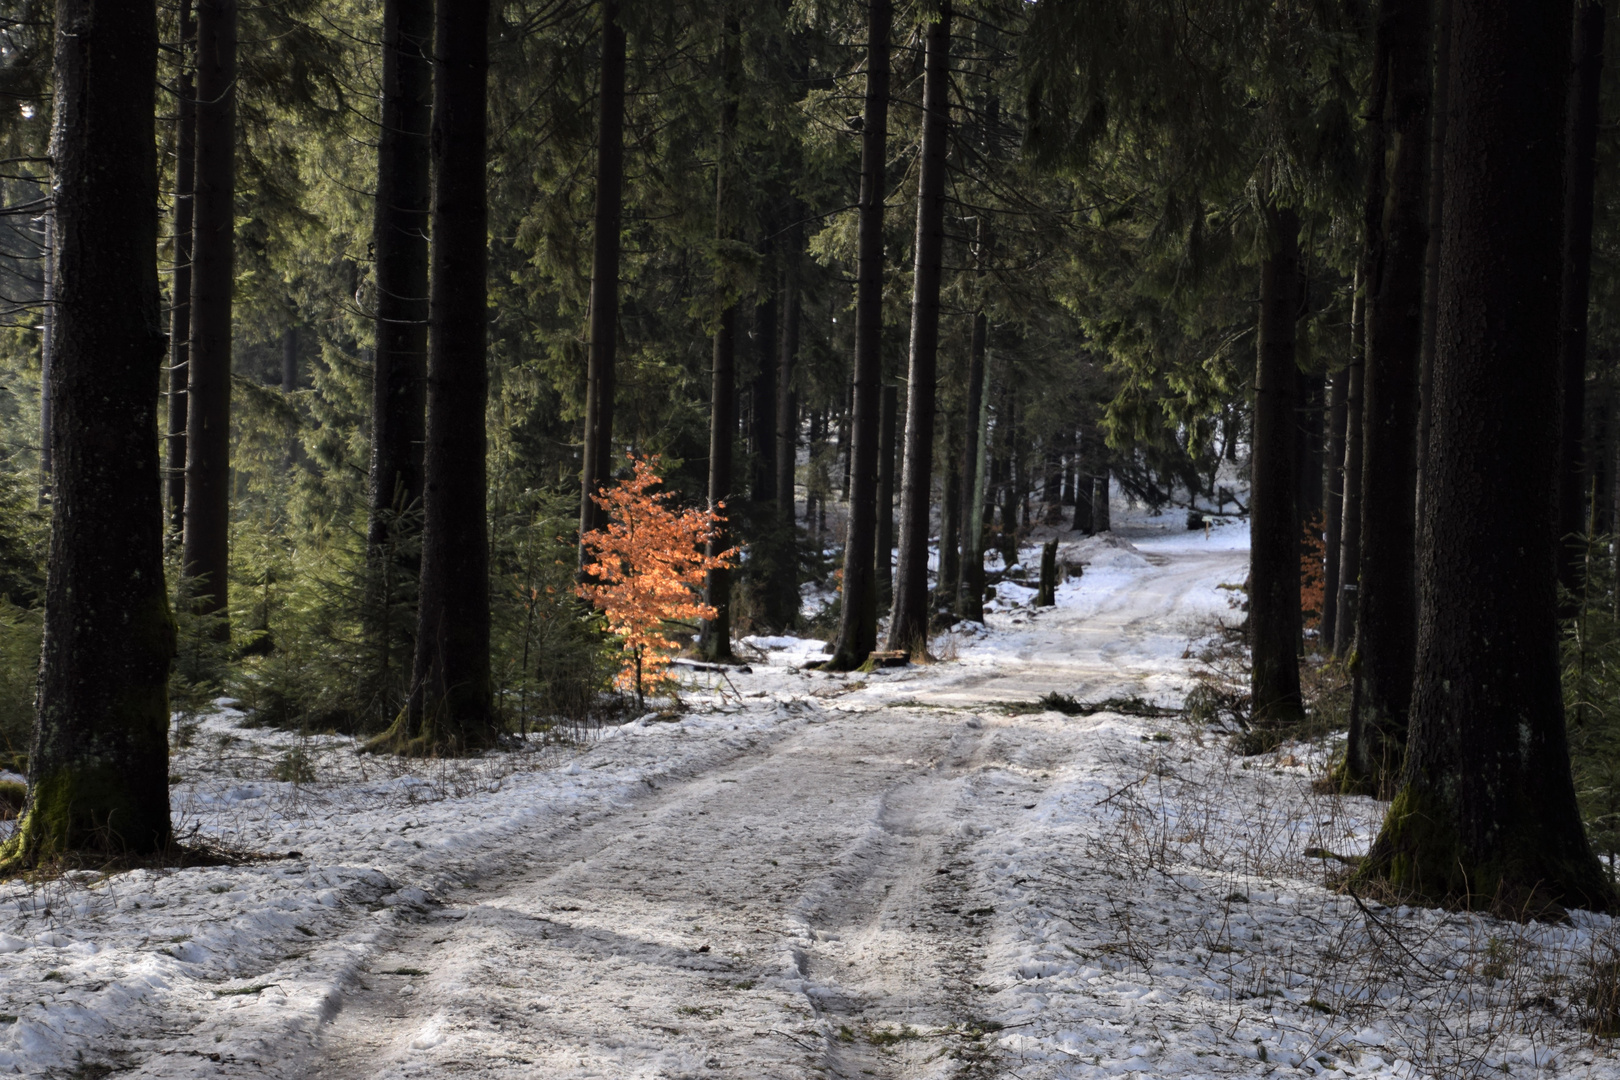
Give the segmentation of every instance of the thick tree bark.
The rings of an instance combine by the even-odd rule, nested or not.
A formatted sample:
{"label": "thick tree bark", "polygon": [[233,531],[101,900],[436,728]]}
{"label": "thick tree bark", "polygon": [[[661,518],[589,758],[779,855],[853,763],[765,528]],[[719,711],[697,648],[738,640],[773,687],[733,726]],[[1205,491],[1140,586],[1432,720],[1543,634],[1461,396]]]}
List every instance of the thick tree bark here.
{"label": "thick tree bark", "polygon": [[176,541],[183,535],[186,476],[187,386],[190,348],[196,122],[196,92],[194,80],[196,29],[191,0],[180,0],[181,57],[177,93],[175,188],[173,208],[174,264],[171,281],[170,354],[168,377],[164,486],[166,495],[168,530]]}
{"label": "thick tree bark", "polygon": [[[433,97],[432,64],[434,17],[432,0],[385,0],[383,9],[382,116],[378,149],[378,175],[373,238],[376,307],[372,410],[372,448],[369,477],[368,558],[377,600],[385,605],[392,592],[384,577],[417,578],[420,560],[400,556],[402,550],[414,553],[423,493],[429,307],[430,145]],[[408,631],[400,631],[398,644],[406,657],[413,652]],[[387,613],[371,610],[370,617],[379,620],[378,633]],[[383,641],[386,668],[394,642]]]}
{"label": "thick tree bark", "polygon": [[[627,39],[620,21],[620,0],[602,0],[603,33],[598,106],[598,133],[595,201],[593,227],[593,256],[588,329],[587,387],[582,466],[580,536],[605,526],[604,512],[593,499],[613,475],[612,434],[616,380],[615,369],[619,299],[619,275],[624,159],[623,133],[626,89]],[[582,566],[587,558],[582,540],[579,552]]]}
{"label": "thick tree bark", "polygon": [[1324,536],[1325,548],[1324,600],[1321,618],[1321,641],[1323,649],[1330,656],[1338,653],[1337,621],[1340,574],[1343,499],[1344,451],[1346,435],[1348,369],[1335,372],[1330,381],[1327,411],[1328,432]]}
{"label": "thick tree bark", "polygon": [[[1599,0],[1585,0],[1577,6],[1572,54],[1573,71],[1568,94],[1559,360],[1562,394],[1558,519],[1560,583],[1573,599],[1583,587],[1585,548],[1577,539],[1585,530],[1588,490],[1584,430],[1586,399],[1587,322],[1591,272],[1594,191],[1605,9]],[[1566,606],[1566,615],[1574,614],[1574,599]]]}
{"label": "thick tree bark", "polygon": [[952,12],[949,3],[942,3],[936,20],[926,30],[922,133],[921,137],[909,371],[894,612],[890,628],[889,647],[920,655],[926,649],[929,618],[927,577],[942,261],[946,160],[949,131],[949,63]]}
{"label": "thick tree bark", "polygon": [[[725,516],[733,488],[733,450],[737,427],[735,358],[737,303],[733,298],[722,311],[713,341],[708,486],[709,510]],[[740,27],[735,14],[727,14],[720,52],[723,84],[716,161],[716,236],[721,241],[731,240],[737,232],[738,197],[733,188],[738,182],[735,144],[741,82]],[[724,567],[710,570],[705,587],[705,602],[714,609],[715,615],[701,624],[699,649],[705,659],[727,662],[733,658],[731,639],[731,598],[732,570]],[[714,558],[731,548],[731,530],[723,521],[715,530],[706,552]]]}
{"label": "thick tree bark", "polygon": [[850,466],[851,481],[845,544],[840,625],[830,668],[847,671],[862,665],[876,646],[879,597],[875,563],[877,515],[887,511],[877,505],[879,443],[881,431],[883,227],[890,77],[891,0],[872,0],[868,7],[867,77],[862,136],[855,339]]}
{"label": "thick tree bark", "polygon": [[432,132],[434,186],[431,215],[430,310],[421,580],[412,691],[395,748],[407,753],[468,752],[499,740],[490,673],[489,555],[486,510],[486,403],[487,237],[486,124],[489,0],[463,0],[458,5],[440,4],[437,11]]}
{"label": "thick tree bark", "polygon": [[1295,491],[1293,436],[1296,378],[1296,319],[1299,281],[1298,218],[1293,210],[1267,207],[1266,216],[1271,249],[1262,265],[1252,453],[1250,606],[1251,683],[1252,713],[1256,721],[1275,725],[1303,718],[1296,645],[1301,631],[1298,525],[1293,503]]}
{"label": "thick tree bark", "polygon": [[29,797],[18,831],[3,851],[8,868],[31,866],[77,852],[92,852],[97,865],[107,856],[154,852],[170,845],[167,675],[175,643],[163,572],[163,524],[156,413],[165,346],[154,252],[157,244],[157,178],[154,112],[158,39],[155,7],[120,0],[58,0],[55,13],[53,160],[59,281],[56,292],[55,360],[47,389],[53,409],[54,493],[37,714],[29,761]]}
{"label": "thick tree bark", "polygon": [[1416,446],[1426,231],[1430,77],[1430,0],[1382,0],[1379,31],[1389,41],[1376,51],[1388,64],[1380,123],[1387,152],[1372,168],[1383,175],[1369,182],[1381,216],[1368,251],[1366,358],[1363,374],[1361,555],[1350,727],[1343,778],[1351,786],[1386,795],[1392,787],[1404,745],[1416,649],[1415,534]]}
{"label": "thick tree bark", "polygon": [[1613,904],[1613,890],[1585,837],[1571,778],[1560,681],[1554,528],[1559,406],[1557,351],[1563,186],[1563,124],[1572,9],[1564,0],[1486,0],[1469,6],[1453,30],[1452,125],[1444,160],[1447,200],[1442,256],[1430,492],[1422,529],[1420,630],[1410,734],[1400,788],[1360,873],[1385,879],[1397,892],[1521,917],[1543,914],[1556,903],[1606,909]]}
{"label": "thick tree bark", "polygon": [[1432,89],[1429,184],[1423,313],[1423,341],[1420,359],[1417,452],[1418,467],[1415,518],[1421,522],[1426,497],[1428,469],[1428,449],[1432,419],[1432,378],[1438,320],[1438,288],[1444,202],[1444,179],[1442,162],[1449,121],[1449,94],[1452,27],[1452,0],[1436,0]]}
{"label": "thick tree bark", "polygon": [[234,274],[234,179],[237,0],[199,0],[197,21],[196,152],[192,264],[191,343],[188,369],[186,494],[184,503],[183,574],[195,583],[198,609],[209,614],[226,611],[228,584],[230,382],[232,367],[232,313]]}
{"label": "thick tree bark", "polygon": [[1363,279],[1358,267],[1355,296],[1352,305],[1351,351],[1346,373],[1346,433],[1342,475],[1344,492],[1341,522],[1339,584],[1336,615],[1335,656],[1346,656],[1352,649],[1356,631],[1360,569],[1363,397],[1362,390],[1365,359],[1365,309]]}
{"label": "thick tree bark", "polygon": [[[983,527],[985,432],[987,413],[986,373],[987,317],[981,309],[974,315],[970,340],[965,417],[965,434],[961,467],[963,522],[961,533],[961,565],[956,607],[958,616],[981,622],[984,591]],[[981,218],[978,249],[983,250],[985,233]]]}
{"label": "thick tree bark", "polygon": [[893,590],[893,553],[895,532],[894,511],[894,493],[896,473],[898,387],[891,385],[881,387],[878,450],[878,468],[876,504],[875,563],[877,592],[880,609],[892,606]]}

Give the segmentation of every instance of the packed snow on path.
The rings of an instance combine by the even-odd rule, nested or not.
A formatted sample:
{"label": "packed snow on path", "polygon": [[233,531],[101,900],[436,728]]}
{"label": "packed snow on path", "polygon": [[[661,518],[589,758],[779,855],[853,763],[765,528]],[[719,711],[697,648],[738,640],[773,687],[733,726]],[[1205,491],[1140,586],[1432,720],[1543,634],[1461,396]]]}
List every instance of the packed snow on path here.
{"label": "packed snow on path", "polygon": [[1170,718],[1038,711],[1042,694],[1178,704],[1213,620],[1233,617],[1228,598],[1245,573],[1246,537],[1241,523],[1192,534],[1127,518],[1114,535],[1082,540],[1062,533],[1061,559],[1084,570],[1059,588],[1057,607],[1034,612],[1003,586],[983,632],[954,631],[935,641],[936,664],[847,676],[805,669],[819,646],[800,639],[751,639],[752,672],[693,673],[677,720],[649,716],[581,742],[430,765],[359,757],[350,741],[243,729],[226,709],[190,728],[174,762],[176,821],[203,837],[276,856],[243,866],[76,876],[36,888],[4,886],[0,901],[0,1069],[24,1074],[318,1078],[403,1077],[1203,1077],[1336,1072],[1350,1077],[1620,1076],[1606,1041],[1581,1028],[1615,969],[1611,920],[1577,913],[1569,925],[1528,927],[1472,916],[1384,907],[1324,888],[1345,857],[1366,849],[1381,810],[1375,802],[1310,794],[1321,750],[1291,746],[1263,758],[1234,758],[1219,735]]}

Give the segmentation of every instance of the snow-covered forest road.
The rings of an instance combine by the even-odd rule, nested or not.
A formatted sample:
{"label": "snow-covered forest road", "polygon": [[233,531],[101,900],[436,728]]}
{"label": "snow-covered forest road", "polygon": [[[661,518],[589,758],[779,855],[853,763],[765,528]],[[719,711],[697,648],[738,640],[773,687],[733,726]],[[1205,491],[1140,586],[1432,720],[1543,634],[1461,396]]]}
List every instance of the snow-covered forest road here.
{"label": "snow-covered forest road", "polygon": [[[344,1078],[448,1070],[503,1076],[926,1076],[996,1074],[985,958],[998,897],[980,862],[983,837],[1013,835],[1037,823],[1040,805],[1074,761],[1086,723],[983,709],[985,702],[1031,702],[1049,690],[1086,696],[1174,692],[1191,623],[1209,608],[1215,585],[1243,572],[1242,551],[1192,549],[1147,560],[1101,542],[1102,561],[1158,570],[1127,589],[1109,589],[1099,566],[1095,604],[1082,605],[1078,586],[1053,613],[1003,616],[1006,633],[955,663],[857,680],[811,675],[800,685],[828,696],[811,723],[756,741],[737,757],[691,777],[656,783],[605,818],[559,831],[451,907],[431,910],[376,958],[319,1038],[310,1077]],[[771,668],[733,679],[741,693],[780,692]]]}
{"label": "snow-covered forest road", "polygon": [[1242,525],[1191,534],[1141,523],[1062,548],[1085,575],[1060,587],[1057,608],[1031,611],[1019,586],[1003,586],[986,631],[939,638],[943,663],[848,676],[801,669],[811,643],[763,638],[751,673],[688,682],[678,717],[647,716],[574,747],[518,751],[465,762],[410,763],[356,756],[351,739],[240,728],[229,709],[196,722],[175,757],[175,813],[187,829],[278,858],[234,866],[72,876],[0,895],[0,1071],[52,1076],[249,1077],[324,1080],[417,1076],[662,1078],[1251,1076],[1282,1068],[1373,1077],[1620,1074],[1580,1025],[1593,971],[1615,942],[1610,920],[1578,913],[1570,926],[1537,926],[1368,904],[1322,887],[1338,856],[1363,849],[1382,812],[1374,802],[1310,793],[1319,751],[1295,746],[1252,760],[1233,756],[1220,735],[1173,718],[1041,711],[1043,693],[1177,703],[1206,636],[1246,571]]}

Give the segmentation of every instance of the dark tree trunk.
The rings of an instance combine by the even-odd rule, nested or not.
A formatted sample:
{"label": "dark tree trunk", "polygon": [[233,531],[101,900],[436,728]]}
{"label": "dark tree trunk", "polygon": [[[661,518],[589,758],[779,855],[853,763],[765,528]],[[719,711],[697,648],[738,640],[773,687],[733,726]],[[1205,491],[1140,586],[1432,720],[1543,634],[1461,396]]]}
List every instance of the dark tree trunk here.
{"label": "dark tree trunk", "polygon": [[1321,374],[1299,370],[1297,384],[1297,398],[1295,455],[1296,459],[1296,514],[1302,527],[1318,520],[1323,508],[1323,455],[1325,379]]}
{"label": "dark tree trunk", "polygon": [[1099,464],[1093,480],[1092,509],[1093,524],[1095,531],[1099,533],[1111,531],[1111,471],[1105,449],[1099,449]]}
{"label": "dark tree trunk", "polygon": [[777,505],[774,534],[775,571],[764,584],[763,605],[769,625],[785,628],[795,624],[799,615],[798,542],[795,508],[795,472],[798,444],[798,412],[792,387],[800,320],[799,267],[803,244],[803,231],[797,224],[789,230],[782,262],[779,296],[779,334],[777,344],[774,413],[775,448],[773,458],[775,473],[773,492]]}
{"label": "dark tree trunk", "polygon": [[936,590],[935,610],[953,608],[960,578],[961,482],[960,460],[962,440],[959,430],[960,418],[947,416],[944,420],[945,431],[941,449],[944,463],[942,482],[939,548],[939,567]]}
{"label": "dark tree trunk", "polygon": [[1057,524],[1061,521],[1062,497],[1061,489],[1063,476],[1061,456],[1049,438],[1045,449],[1042,494],[1043,511],[1041,520],[1045,524]]}
{"label": "dark tree trunk", "polygon": [[[959,616],[981,622],[984,587],[983,513],[985,480],[984,467],[987,414],[987,317],[981,309],[974,316],[970,343],[964,443],[961,471],[962,483],[961,501],[963,516],[960,580],[957,597],[957,612]],[[981,223],[979,249],[983,250],[985,232]]]}
{"label": "dark tree trunk", "polygon": [[1010,567],[1018,562],[1018,529],[1017,512],[1020,499],[1020,473],[1019,462],[1022,450],[1019,437],[1016,398],[1010,385],[1003,392],[1005,426],[1003,471],[1001,495],[1001,525],[1000,546],[1005,567]]}
{"label": "dark tree trunk", "polygon": [[866,92],[862,133],[853,398],[853,440],[850,456],[851,484],[845,544],[840,625],[830,668],[848,671],[863,664],[877,644],[878,585],[876,571],[878,514],[890,512],[877,502],[881,426],[883,233],[892,15],[891,0],[872,0],[868,7],[868,50]]}
{"label": "dark tree trunk", "polygon": [[1337,618],[1340,643],[1354,643],[1359,626],[1365,426],[1369,412],[1364,405],[1373,269],[1383,245],[1378,235],[1383,227],[1387,128],[1383,121],[1389,89],[1389,53],[1392,37],[1380,24],[1375,36],[1369,115],[1379,120],[1370,127],[1366,196],[1363,205],[1363,249],[1356,270],[1358,312],[1353,304],[1350,416],[1348,420],[1345,505],[1343,525],[1345,534],[1341,563],[1341,606]]}
{"label": "dark tree trunk", "polygon": [[282,339],[281,390],[287,394],[292,394],[297,388],[299,367],[298,363],[299,343],[299,333],[297,325],[284,328]]}
{"label": "dark tree trunk", "polygon": [[1419,379],[1419,413],[1417,445],[1418,468],[1415,517],[1421,522],[1426,497],[1428,449],[1432,418],[1432,378],[1438,320],[1438,288],[1444,206],[1444,179],[1442,160],[1449,122],[1450,59],[1452,34],[1452,0],[1436,0],[1434,64],[1432,91],[1429,185],[1423,314],[1423,337]]}
{"label": "dark tree trunk", "polygon": [[752,459],[751,500],[757,504],[775,503],[775,419],[778,325],[778,297],[774,289],[755,309],[752,341],[755,369],[750,386],[750,418],[749,439]]}
{"label": "dark tree trunk", "polygon": [[53,467],[52,436],[53,429],[52,412],[48,389],[55,346],[54,324],[56,269],[56,231],[53,212],[48,211],[43,215],[42,232],[42,278],[41,282],[42,314],[40,361],[41,365],[40,398],[40,482],[38,502],[41,507],[48,501]]}
{"label": "dark tree trunk", "polygon": [[[603,33],[598,106],[598,132],[592,275],[588,319],[587,391],[582,464],[581,536],[604,526],[604,513],[593,498],[613,475],[612,433],[616,379],[615,364],[619,302],[619,274],[624,154],[623,133],[626,85],[626,34],[619,21],[620,0],[602,0]],[[580,555],[582,566],[586,557],[582,541]]]}
{"label": "dark tree trunk", "polygon": [[154,112],[158,39],[155,7],[116,0],[58,0],[55,13],[54,213],[60,278],[56,291],[55,355],[48,392],[53,410],[54,487],[37,715],[29,760],[29,797],[18,831],[4,849],[4,862],[14,870],[83,850],[100,857],[158,851],[170,845],[167,676],[175,636],[164,583],[163,530],[156,408],[165,346],[154,252],[157,244],[157,179]]}
{"label": "dark tree trunk", "polygon": [[[1583,587],[1585,548],[1578,540],[1584,531],[1588,491],[1584,438],[1588,305],[1590,291],[1594,193],[1605,12],[1602,2],[1586,0],[1577,6],[1572,54],[1573,70],[1568,97],[1559,362],[1563,391],[1562,400],[1558,518],[1560,583],[1572,599]],[[1566,607],[1566,615],[1574,614],[1574,599]]]}
{"label": "dark tree trunk", "polygon": [[197,25],[196,150],[192,264],[191,343],[188,365],[186,494],[184,502],[183,573],[196,584],[196,603],[201,612],[224,614],[228,587],[230,377],[232,369],[232,311],[234,272],[234,178],[237,0],[199,0]]}
{"label": "dark tree trunk", "polygon": [[1324,599],[1321,617],[1321,644],[1327,654],[1336,655],[1338,651],[1337,620],[1340,577],[1344,463],[1348,388],[1348,369],[1334,373],[1330,383],[1327,411],[1328,432],[1324,538],[1325,550]]}
{"label": "dark tree trunk", "polygon": [[[372,451],[369,480],[368,552],[375,585],[386,575],[416,578],[420,560],[386,566],[387,552],[413,551],[422,496],[429,305],[430,132],[433,100],[432,72],[433,0],[386,0],[383,11],[382,122],[379,136],[377,193],[374,222],[376,317],[372,409]],[[404,632],[403,650],[410,655],[409,631]]]}
{"label": "dark tree trunk", "polygon": [[1383,175],[1369,182],[1381,217],[1368,252],[1366,357],[1363,375],[1361,556],[1350,728],[1343,777],[1352,786],[1387,795],[1392,786],[1404,747],[1416,649],[1415,536],[1416,445],[1426,230],[1431,40],[1430,0],[1382,0],[1379,32],[1389,43],[1376,51],[1387,63],[1380,124],[1388,153],[1372,167]]}
{"label": "dark tree trunk", "polygon": [[839,498],[847,503],[849,497],[850,475],[852,463],[849,451],[850,445],[850,431],[854,405],[854,380],[852,369],[850,379],[846,382],[843,404],[838,413],[835,460],[841,465]]}
{"label": "dark tree trunk", "polygon": [[1354,642],[1356,630],[1360,568],[1363,407],[1362,385],[1365,362],[1365,291],[1362,286],[1364,279],[1358,270],[1356,291],[1352,306],[1351,351],[1346,373],[1346,434],[1342,476],[1344,492],[1341,519],[1339,589],[1336,610],[1335,655],[1346,656]]}
{"label": "dark tree trunk", "polygon": [[373,234],[376,309],[372,404],[372,444],[368,482],[367,573],[365,607],[368,636],[377,652],[373,674],[383,715],[394,715],[410,688],[402,684],[415,655],[416,612],[410,608],[419,591],[429,323],[430,136],[433,98],[432,44],[434,21],[432,0],[386,0],[383,10],[382,117],[378,148],[378,175]]}
{"label": "dark tree trunk", "polygon": [[790,233],[791,242],[783,261],[780,309],[780,334],[778,344],[778,371],[776,381],[776,446],[774,461],[776,470],[775,489],[780,519],[791,532],[796,519],[795,482],[798,446],[798,410],[793,388],[794,369],[797,355],[801,304],[799,293],[799,269],[803,245],[802,229],[796,226]]}
{"label": "dark tree trunk", "polygon": [[1293,444],[1296,374],[1295,320],[1298,307],[1299,258],[1297,216],[1293,210],[1267,207],[1266,216],[1271,248],[1262,266],[1258,350],[1253,429],[1251,514],[1250,627],[1252,714],[1258,722],[1276,724],[1303,718],[1296,645],[1300,634],[1300,589]]}
{"label": "dark tree trunk", "polygon": [[[731,299],[721,313],[713,342],[708,487],[709,510],[727,517],[733,486],[733,450],[737,427],[735,357],[737,302]],[[716,162],[716,237],[722,241],[732,240],[737,231],[738,198],[732,187],[737,184],[735,148],[741,78],[740,29],[735,13],[727,15],[720,49],[723,84]],[[728,661],[733,658],[731,639],[731,568],[711,569],[705,585],[705,601],[716,614],[701,625],[699,651],[709,660]],[[708,554],[714,558],[731,548],[731,531],[723,519],[708,545]]]}
{"label": "dark tree trunk", "polygon": [[1088,536],[1096,534],[1095,519],[1093,510],[1095,442],[1095,434],[1088,430],[1082,430],[1078,441],[1075,510],[1072,528]]}
{"label": "dark tree trunk", "polygon": [[880,608],[887,608],[893,603],[893,553],[895,532],[894,511],[894,491],[896,471],[898,388],[892,384],[881,387],[878,451],[878,475],[877,479],[875,555],[876,583]]}
{"label": "dark tree trunk", "polygon": [[1400,788],[1361,873],[1385,878],[1398,892],[1522,917],[1544,913],[1555,903],[1607,909],[1613,890],[1587,842],[1576,804],[1565,734],[1558,645],[1555,515],[1559,405],[1557,351],[1563,186],[1563,124],[1572,9],[1564,0],[1495,0],[1470,6],[1453,30],[1452,129],[1444,159],[1447,199],[1442,255],[1430,494],[1423,525],[1420,628],[1410,734]]}
{"label": "dark tree trunk", "polygon": [[166,458],[164,479],[169,531],[177,541],[183,534],[186,479],[187,386],[190,348],[196,122],[196,93],[194,79],[196,25],[190,0],[180,0],[181,64],[177,90],[176,153],[174,209],[174,265],[171,288],[170,335],[170,361],[168,375]]}
{"label": "dark tree trunk", "polygon": [[945,179],[949,118],[949,67],[951,7],[943,2],[937,20],[926,28],[925,69],[914,268],[911,339],[895,597],[888,647],[919,655],[927,648],[929,594],[927,583],[937,361],[944,224]]}
{"label": "dark tree trunk", "polygon": [[499,737],[490,673],[489,553],[486,511],[486,396],[487,244],[486,123],[489,0],[465,0],[457,5],[440,4],[437,11],[432,132],[434,186],[431,217],[430,310],[421,579],[412,692],[395,748],[410,753],[464,752],[495,743]]}
{"label": "dark tree trunk", "polygon": [[[711,394],[710,465],[708,473],[709,508],[724,517],[729,517],[730,495],[733,484],[733,444],[737,428],[735,393],[735,351],[737,308],[733,303],[722,311],[713,342]],[[725,661],[732,658],[730,609],[732,574],[730,567],[710,570],[705,589],[705,602],[714,608],[715,616],[702,623],[700,651],[709,660]],[[708,546],[708,555],[717,556],[731,548],[730,528],[720,525]]]}

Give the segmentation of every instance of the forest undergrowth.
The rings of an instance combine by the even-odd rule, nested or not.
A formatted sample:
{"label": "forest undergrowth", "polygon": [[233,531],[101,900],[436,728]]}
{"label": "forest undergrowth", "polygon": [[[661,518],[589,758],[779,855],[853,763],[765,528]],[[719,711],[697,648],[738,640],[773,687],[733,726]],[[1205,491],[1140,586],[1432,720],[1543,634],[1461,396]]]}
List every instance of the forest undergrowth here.
{"label": "forest undergrowth", "polygon": [[[1045,866],[1042,888],[1052,911],[1073,910],[1081,895],[1102,893],[1106,923],[1082,935],[1099,961],[1152,983],[1190,978],[1175,958],[1193,957],[1232,1029],[1258,1022],[1284,1033],[1274,1064],[1327,1068],[1393,1050],[1426,1075],[1473,1078],[1614,1056],[1620,1029],[1620,928],[1604,917],[1573,911],[1561,922],[1408,906],[1401,898],[1354,887],[1351,873],[1384,817],[1384,802],[1339,792],[1330,780],[1347,719],[1348,681],[1343,663],[1314,656],[1301,666],[1308,706],[1305,723],[1285,729],[1253,725],[1247,710],[1247,664],[1240,627],[1206,626],[1188,653],[1197,659],[1195,685],[1178,720],[1164,733],[1143,736],[1145,756],[1128,764],[1135,777],[1099,801],[1102,821],[1068,863]],[[1604,799],[1595,712],[1575,742],[1583,798]],[[1213,912],[1196,908],[1213,876],[1224,899]],[[1595,844],[1605,834],[1600,801],[1587,804]],[[1190,904],[1197,916],[1155,918],[1159,908]]]}

